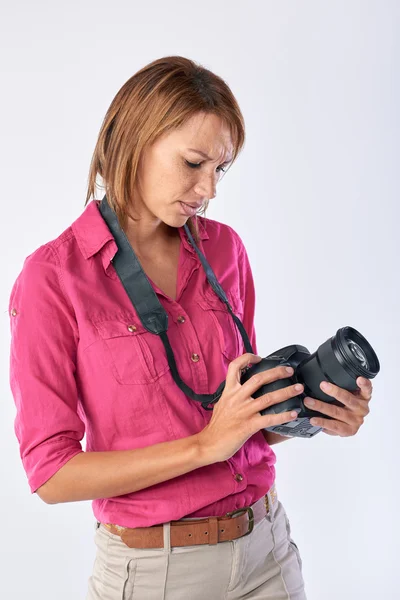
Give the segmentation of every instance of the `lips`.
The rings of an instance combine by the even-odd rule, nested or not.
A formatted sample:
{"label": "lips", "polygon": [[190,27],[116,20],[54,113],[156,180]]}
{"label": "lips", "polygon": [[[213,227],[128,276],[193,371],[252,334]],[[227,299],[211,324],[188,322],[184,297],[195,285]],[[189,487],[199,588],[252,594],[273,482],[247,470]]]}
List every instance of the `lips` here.
{"label": "lips", "polygon": [[199,205],[191,205],[184,203],[180,201],[181,211],[183,215],[187,216],[192,217],[196,215]]}
{"label": "lips", "polygon": [[187,203],[182,201],[181,200],[182,204],[184,204],[190,207],[195,209],[199,209],[202,205],[204,203],[191,204],[193,203]]}

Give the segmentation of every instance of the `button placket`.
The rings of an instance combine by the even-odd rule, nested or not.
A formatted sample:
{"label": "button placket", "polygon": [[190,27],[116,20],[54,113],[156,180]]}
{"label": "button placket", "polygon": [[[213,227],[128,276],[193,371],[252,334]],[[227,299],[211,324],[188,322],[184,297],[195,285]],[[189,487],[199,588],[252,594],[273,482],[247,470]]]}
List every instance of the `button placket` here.
{"label": "button placket", "polygon": [[[195,351],[200,351],[199,344],[199,340],[193,326],[189,315],[184,312],[184,308],[178,303],[177,304],[178,311],[175,315],[171,315],[178,328],[176,332],[181,331],[180,342],[180,348],[189,359],[190,357],[189,365],[194,377],[192,388],[199,393],[208,393],[208,375],[204,360],[202,360],[201,354]],[[184,329],[178,329],[183,327],[184,324]]]}

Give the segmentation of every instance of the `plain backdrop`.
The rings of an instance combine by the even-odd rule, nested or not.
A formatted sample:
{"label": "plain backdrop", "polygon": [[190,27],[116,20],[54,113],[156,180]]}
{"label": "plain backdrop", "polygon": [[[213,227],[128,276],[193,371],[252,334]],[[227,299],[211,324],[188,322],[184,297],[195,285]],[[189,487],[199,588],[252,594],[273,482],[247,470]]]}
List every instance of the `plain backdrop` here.
{"label": "plain backdrop", "polygon": [[370,412],[358,434],[347,439],[320,434],[311,440],[293,439],[276,446],[278,494],[290,518],[293,537],[301,551],[308,600],[398,599],[399,481],[398,425],[400,418],[397,343],[399,336],[399,42],[400,4],[394,0],[365,1],[231,2],[220,3],[89,1],[54,3],[41,1],[1,3],[1,201],[0,239],[3,273],[1,284],[1,408],[0,423],[1,457],[1,596],[8,600],[84,600],[95,554],[94,523],[90,502],[47,505],[30,493],[13,428],[15,408],[9,385],[9,293],[27,255],[65,230],[83,212],[89,164],[103,117],[118,89],[138,70],[156,58],[176,54],[193,59],[225,79],[238,100],[246,122],[246,145],[237,162],[221,181],[206,216],[231,225],[246,244],[257,288],[256,327],[259,354],[264,356],[288,344],[303,344],[312,352],[345,324],[357,328],[370,342],[380,358],[381,371],[375,380]]}

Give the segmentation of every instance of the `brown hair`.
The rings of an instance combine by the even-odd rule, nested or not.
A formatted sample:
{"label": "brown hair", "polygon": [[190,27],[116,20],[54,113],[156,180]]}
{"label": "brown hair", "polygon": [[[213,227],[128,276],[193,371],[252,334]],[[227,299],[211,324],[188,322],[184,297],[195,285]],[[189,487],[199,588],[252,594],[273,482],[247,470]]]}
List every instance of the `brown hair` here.
{"label": "brown hair", "polygon": [[[121,227],[125,228],[140,157],[143,150],[160,136],[169,130],[179,127],[198,112],[212,113],[218,116],[229,126],[234,148],[233,152],[232,165],[244,146],[245,138],[244,119],[234,95],[224,80],[207,69],[187,58],[179,56],[168,56],[153,61],[133,75],[119,90],[107,111],[101,127],[91,162],[85,206],[96,195],[96,186],[105,189],[108,202],[116,213]],[[197,214],[188,220],[188,225],[195,240],[199,241],[198,233]],[[99,186],[96,182],[97,175],[101,176],[105,186]],[[207,202],[198,214],[204,214],[208,206]]]}

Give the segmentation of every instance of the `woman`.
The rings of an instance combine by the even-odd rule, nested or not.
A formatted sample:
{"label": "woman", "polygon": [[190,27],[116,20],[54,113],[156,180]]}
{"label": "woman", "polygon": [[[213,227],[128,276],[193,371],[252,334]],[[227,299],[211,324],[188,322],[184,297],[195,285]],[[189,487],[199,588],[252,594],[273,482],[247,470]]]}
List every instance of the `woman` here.
{"label": "woman", "polygon": [[[85,210],[63,233],[28,256],[9,296],[12,338],[10,382],[17,409],[15,429],[30,487],[47,504],[93,499],[97,553],[86,600],[163,599],[305,598],[300,555],[290,533],[290,525],[275,488],[275,455],[270,446],[285,439],[264,429],[295,419],[297,414],[261,415],[259,410],[300,393],[293,385],[255,400],[251,395],[263,384],[288,376],[282,366],[240,384],[241,371],[261,357],[245,351],[244,343],[225,305],[211,287],[195,246],[203,253],[249,337],[253,351],[257,352],[254,327],[255,293],[247,252],[238,234],[231,227],[202,216],[222,174],[235,160],[244,145],[244,120],[232,92],[221,78],[183,57],[166,57],[148,64],[125,83],[112,102],[103,122],[92,160]],[[145,327],[115,267],[118,246],[105,215],[113,213],[168,319],[168,337],[182,381],[198,394],[212,394],[226,378],[226,385],[218,402],[208,411],[182,391],[172,376],[170,359],[160,338]],[[344,403],[343,410],[318,403],[314,408],[335,418],[317,422],[331,435],[354,435],[364,420],[371,394],[371,382],[358,378],[359,392],[352,394],[334,386],[330,394]],[[101,177],[106,193],[102,201],[95,200],[97,175]],[[186,223],[195,243],[191,243],[185,227]],[[86,432],[86,452],[80,443]]]}

